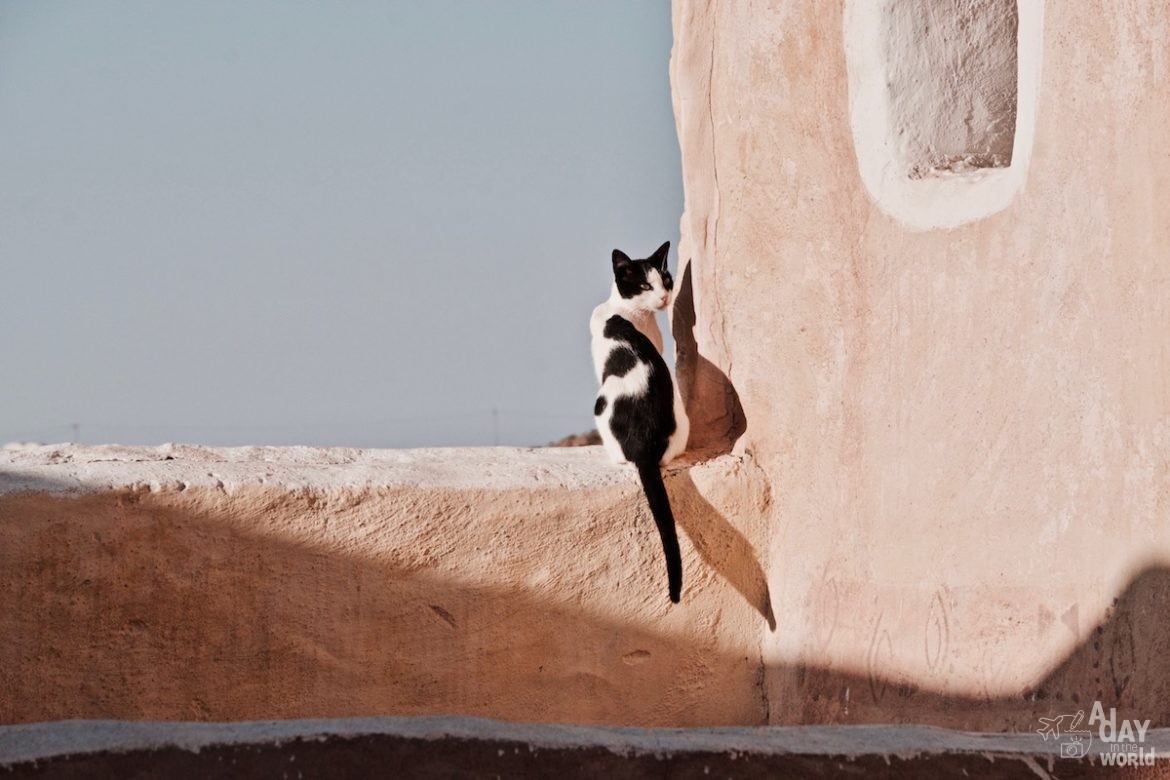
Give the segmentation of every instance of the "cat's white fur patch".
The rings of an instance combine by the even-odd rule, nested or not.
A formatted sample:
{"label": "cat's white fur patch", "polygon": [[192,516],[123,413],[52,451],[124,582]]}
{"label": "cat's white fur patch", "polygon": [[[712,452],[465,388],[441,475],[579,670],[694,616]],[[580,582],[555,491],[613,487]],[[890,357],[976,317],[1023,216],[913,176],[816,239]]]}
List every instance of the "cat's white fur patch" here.
{"label": "cat's white fur patch", "polygon": [[[649,370],[645,363],[639,363],[623,377],[611,376],[602,381],[605,363],[613,349],[627,349],[622,343],[604,336],[605,324],[611,316],[617,314],[628,320],[651,341],[661,355],[664,341],[654,312],[669,304],[672,292],[666,290],[660,273],[654,269],[646,275],[652,289],[630,299],[622,299],[615,284],[608,300],[595,308],[590,319],[591,351],[597,379],[601,386],[598,394],[606,400],[605,407],[595,420],[606,453],[616,463],[627,463],[620,444],[614,437],[609,425],[615,402],[620,397],[637,397],[645,393],[648,387]],[[670,438],[661,462],[664,466],[685,450],[689,435],[689,422],[681,396],[677,380],[672,377],[674,394],[673,407],[676,429]]]}

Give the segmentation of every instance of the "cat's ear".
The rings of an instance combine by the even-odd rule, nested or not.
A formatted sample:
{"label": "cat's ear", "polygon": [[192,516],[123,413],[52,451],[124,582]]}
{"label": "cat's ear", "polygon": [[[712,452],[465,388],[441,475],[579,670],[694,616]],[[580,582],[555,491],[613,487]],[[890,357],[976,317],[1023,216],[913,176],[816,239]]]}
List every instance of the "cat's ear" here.
{"label": "cat's ear", "polygon": [[618,249],[613,249],[612,258],[613,269],[615,273],[628,269],[633,263],[630,257]]}
{"label": "cat's ear", "polygon": [[670,245],[668,240],[658,248],[649,259],[651,264],[662,271],[666,271]]}

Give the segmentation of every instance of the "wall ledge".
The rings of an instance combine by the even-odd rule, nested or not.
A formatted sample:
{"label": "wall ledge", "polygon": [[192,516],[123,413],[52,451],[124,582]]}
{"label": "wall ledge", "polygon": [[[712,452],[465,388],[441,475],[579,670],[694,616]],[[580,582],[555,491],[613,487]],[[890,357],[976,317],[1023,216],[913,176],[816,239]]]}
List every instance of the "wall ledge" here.
{"label": "wall ledge", "polygon": [[[168,443],[157,447],[109,445],[45,444],[17,444],[0,447],[0,494],[31,491],[56,493],[95,492],[118,488],[178,486],[226,489],[259,485],[290,489],[331,489],[411,487],[452,489],[585,488],[608,487],[636,483],[635,470],[610,463],[599,446],[564,448],[472,447],[454,448],[384,449],[293,447],[243,447],[221,448]],[[743,455],[720,457],[707,468],[724,468],[745,460]],[[667,467],[670,474],[698,465],[681,459]]]}
{"label": "wall ledge", "polygon": [[[1114,776],[1118,769],[1102,765],[1095,752],[1079,759],[1061,758],[1059,742],[1043,740],[1035,733],[1007,734],[974,733],[919,726],[843,726],[686,729],[607,728],[505,722],[480,718],[426,717],[223,723],[79,721],[0,727],[0,766],[8,777],[42,776],[47,771],[71,775],[101,771],[104,776],[128,776],[143,768],[176,770],[176,778],[220,774],[230,765],[233,777],[271,776],[276,769],[350,777],[382,773],[387,766],[409,767],[411,777],[484,776],[521,776],[534,771],[545,774],[555,767],[562,776],[638,776],[643,773],[689,776],[831,776],[864,771],[867,777],[939,777],[980,776],[993,771],[997,777]],[[1154,729],[1144,743],[1162,756],[1170,749],[1170,729]]]}
{"label": "wall ledge", "polygon": [[600,448],[486,448],[394,450],[36,445],[0,449],[0,637],[0,724],[97,717],[136,720],[208,720],[449,714],[546,721],[654,726],[762,723],[767,717],[761,689],[760,637],[775,624],[758,550],[764,549],[767,488],[748,456],[728,455],[666,470],[684,561],[683,603],[669,603],[661,543],[633,468],[611,465]]}

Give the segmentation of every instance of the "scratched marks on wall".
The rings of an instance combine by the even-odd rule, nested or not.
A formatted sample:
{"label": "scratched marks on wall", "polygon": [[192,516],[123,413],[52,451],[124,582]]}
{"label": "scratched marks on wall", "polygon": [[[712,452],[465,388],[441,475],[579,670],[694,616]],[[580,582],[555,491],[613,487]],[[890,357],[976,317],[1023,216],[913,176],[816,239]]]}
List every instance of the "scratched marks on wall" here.
{"label": "scratched marks on wall", "polygon": [[[1114,700],[1119,703],[1133,678],[1137,654],[1132,612],[1128,609],[1118,610],[1118,599],[1115,598],[1106,613],[1104,623],[1096,628],[1094,639],[1094,649],[1098,657],[1097,667],[1102,660],[1107,661]],[[1104,625],[1109,625],[1112,630],[1105,632]]]}
{"label": "scratched marks on wall", "polygon": [[943,667],[943,663],[949,649],[950,637],[950,622],[947,603],[948,595],[945,588],[939,588],[934,594],[927,611],[924,632],[924,640],[925,662],[928,670],[932,673],[938,673]]}
{"label": "scratched marks on wall", "polygon": [[841,619],[842,591],[835,577],[830,576],[820,582],[819,586],[813,590],[810,600],[810,613],[815,621],[811,635],[812,648],[815,655],[822,658],[831,657],[830,650]]}
{"label": "scratched marks on wall", "polygon": [[[886,697],[891,686],[896,686],[898,696],[903,699],[912,697],[917,687],[909,681],[913,678],[911,671],[917,664],[912,662],[909,641],[912,635],[899,626],[894,626],[883,610],[872,623],[865,665],[868,684],[872,701],[877,705]],[[910,617],[909,625],[921,621],[921,650],[925,668],[933,678],[945,677],[949,667],[947,662],[950,656],[951,636],[950,593],[943,585],[933,591],[929,599],[914,605],[914,610],[922,616],[916,620]],[[904,636],[905,640],[895,643],[894,636]]]}
{"label": "scratched marks on wall", "polygon": [[[813,673],[801,678],[800,684],[813,696],[827,695],[845,699],[844,685],[840,691],[815,690],[829,678],[820,673],[835,668],[862,672],[864,683],[862,691],[854,689],[853,696],[868,689],[867,699],[873,704],[889,703],[891,695],[903,700],[911,699],[924,683],[928,689],[946,689],[954,672],[954,597],[947,585],[939,585],[930,590],[908,589],[896,608],[886,607],[878,610],[876,604],[868,609],[864,595],[869,585],[826,574],[808,591],[805,603],[810,623],[805,652],[807,658],[814,659]],[[852,663],[847,650],[858,639],[863,640],[865,649],[860,669]]]}
{"label": "scratched marks on wall", "polygon": [[895,659],[892,640],[890,633],[883,625],[884,613],[879,613],[873,625],[869,646],[866,656],[866,673],[871,697],[874,703],[880,703],[886,694],[890,683],[890,675],[893,668]]}

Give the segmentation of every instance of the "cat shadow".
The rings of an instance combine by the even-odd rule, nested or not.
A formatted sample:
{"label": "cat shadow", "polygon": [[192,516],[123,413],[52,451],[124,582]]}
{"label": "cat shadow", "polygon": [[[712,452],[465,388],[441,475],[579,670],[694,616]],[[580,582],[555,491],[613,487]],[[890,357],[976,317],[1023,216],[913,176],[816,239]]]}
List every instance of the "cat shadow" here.
{"label": "cat shadow", "polygon": [[671,323],[672,333],[676,346],[676,374],[691,425],[688,449],[709,456],[729,453],[746,430],[746,417],[738,394],[727,375],[717,366],[700,353],[695,335],[696,319],[692,273],[693,262],[688,262],[683,270],[674,302]]}
{"label": "cat shadow", "polygon": [[688,471],[680,471],[668,476],[668,487],[676,522],[685,532],[703,561],[734,587],[752,607],[758,611],[774,633],[777,625],[773,611],[767,579],[752,545],[699,491]]}
{"label": "cat shadow", "polygon": [[[689,453],[704,458],[729,453],[746,430],[746,417],[737,392],[726,374],[700,353],[695,333],[696,319],[691,262],[683,268],[672,311],[671,327],[676,346],[676,374],[690,421]],[[683,470],[670,478],[670,491],[677,522],[692,541],[701,558],[735,588],[766,621],[772,632],[776,626],[767,579],[752,545],[699,491],[689,474]]]}

